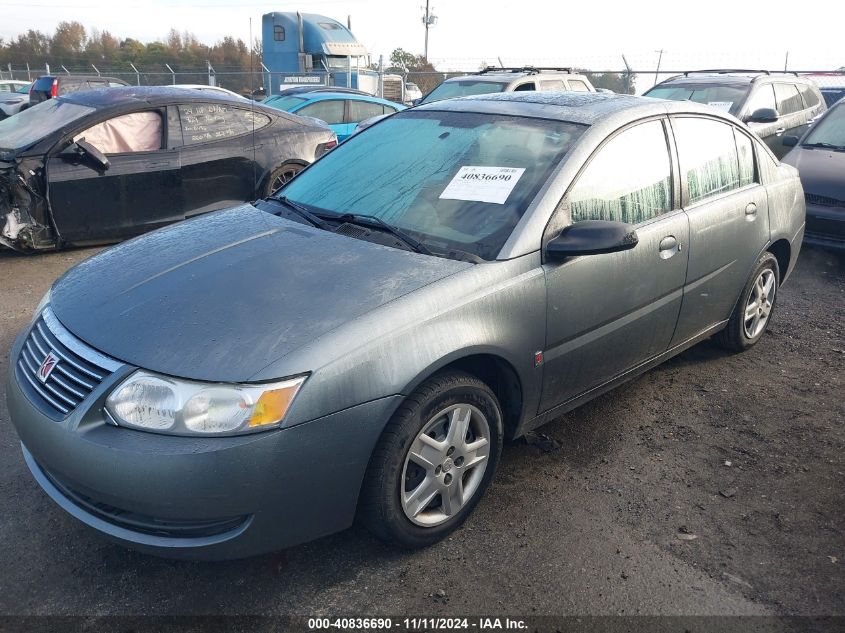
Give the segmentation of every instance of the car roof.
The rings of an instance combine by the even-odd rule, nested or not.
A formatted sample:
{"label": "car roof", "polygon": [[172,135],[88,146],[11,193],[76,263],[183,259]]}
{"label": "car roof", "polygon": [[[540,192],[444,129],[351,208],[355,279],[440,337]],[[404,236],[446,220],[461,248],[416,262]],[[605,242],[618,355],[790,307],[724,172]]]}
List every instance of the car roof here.
{"label": "car roof", "polygon": [[315,92],[301,93],[297,95],[291,95],[310,101],[334,100],[338,99],[366,101],[386,105],[399,106],[403,104],[397,103],[371,95],[337,91],[338,92],[324,92]]}
{"label": "car roof", "polygon": [[553,119],[587,125],[592,125],[614,118],[626,120],[676,112],[689,112],[706,114],[736,121],[734,117],[708,106],[689,101],[673,101],[623,94],[562,91],[523,91],[470,96],[433,102],[415,107],[409,111],[462,111]]}
{"label": "car roof", "polygon": [[812,83],[805,77],[795,73],[760,71],[747,71],[743,70],[735,71],[692,71],[671,77],[660,82],[656,86],[664,84],[716,84],[749,85],[758,80],[781,80],[788,79],[794,83]]}
{"label": "car roof", "polygon": [[75,92],[58,97],[65,100],[85,106],[96,107],[112,106],[134,102],[171,101],[187,102],[198,101],[206,102],[210,101],[233,102],[232,96],[222,92],[193,90],[178,87],[160,86],[124,86]]}

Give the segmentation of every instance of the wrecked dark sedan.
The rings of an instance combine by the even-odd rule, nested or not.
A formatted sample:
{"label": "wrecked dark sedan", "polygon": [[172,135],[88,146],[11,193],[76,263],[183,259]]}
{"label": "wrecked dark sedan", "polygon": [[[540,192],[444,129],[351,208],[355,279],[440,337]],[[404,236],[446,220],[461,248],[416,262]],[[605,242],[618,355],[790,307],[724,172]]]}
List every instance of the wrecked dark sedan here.
{"label": "wrecked dark sedan", "polygon": [[797,171],[776,161],[770,150],[737,119],[703,105],[609,94],[519,92],[436,102],[394,114],[347,140],[266,200],[197,218],[112,248],[74,267],[56,282],[12,347],[7,398],[26,462],[39,485],[64,511],[119,542],[161,556],[237,558],[302,542],[349,527],[356,517],[386,541],[405,547],[424,547],[455,531],[473,510],[494,476],[503,444],[632,378],[711,335],[734,352],[750,348],[763,338],[778,295],[798,256],[804,225],[804,201]]}
{"label": "wrecked dark sedan", "polygon": [[73,93],[46,101],[0,123],[0,245],[27,252],[118,241],[188,217],[266,196],[336,143],[332,130],[305,119],[213,93],[154,87],[128,87]]}

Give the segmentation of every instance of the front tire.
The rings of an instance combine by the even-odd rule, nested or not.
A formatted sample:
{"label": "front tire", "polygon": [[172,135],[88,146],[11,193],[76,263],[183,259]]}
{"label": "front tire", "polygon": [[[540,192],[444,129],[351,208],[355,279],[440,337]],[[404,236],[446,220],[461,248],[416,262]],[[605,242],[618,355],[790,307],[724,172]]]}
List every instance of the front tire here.
{"label": "front tire", "polygon": [[764,252],[759,259],[756,266],[745,287],[725,329],[717,335],[717,340],[721,346],[732,351],[740,352],[750,348],[761,339],[770,321],[779,287],[779,266],[776,258],[771,252]]}
{"label": "front tire", "polygon": [[384,541],[407,548],[425,547],[439,541],[459,527],[474,509],[493,477],[501,454],[503,431],[501,408],[494,394],[487,385],[473,376],[460,372],[449,372],[434,376],[422,384],[398,409],[386,427],[372,455],[362,488],[359,516],[368,529]]}

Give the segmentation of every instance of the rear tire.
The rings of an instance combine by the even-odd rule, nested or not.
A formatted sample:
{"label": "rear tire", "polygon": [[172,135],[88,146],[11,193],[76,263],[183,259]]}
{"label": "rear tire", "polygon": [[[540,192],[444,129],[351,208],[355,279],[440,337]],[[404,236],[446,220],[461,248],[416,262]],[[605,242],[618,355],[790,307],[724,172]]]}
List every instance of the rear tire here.
{"label": "rear tire", "polygon": [[745,351],[757,343],[762,337],[771,320],[779,287],[779,268],[777,260],[771,252],[765,252],[760,256],[754,270],[745,286],[726,327],[716,337],[717,342],[726,349],[737,352]]}
{"label": "rear tire", "polygon": [[418,548],[430,545],[444,538],[460,526],[474,509],[494,476],[502,448],[503,428],[501,408],[494,394],[485,383],[467,373],[452,371],[429,378],[404,401],[385,428],[371,457],[362,487],[359,517],[366,527],[383,541],[406,548]]}
{"label": "rear tire", "polygon": [[271,174],[267,181],[267,184],[265,188],[264,197],[268,197],[274,194],[283,186],[304,169],[303,165],[296,163],[287,163],[276,168]]}

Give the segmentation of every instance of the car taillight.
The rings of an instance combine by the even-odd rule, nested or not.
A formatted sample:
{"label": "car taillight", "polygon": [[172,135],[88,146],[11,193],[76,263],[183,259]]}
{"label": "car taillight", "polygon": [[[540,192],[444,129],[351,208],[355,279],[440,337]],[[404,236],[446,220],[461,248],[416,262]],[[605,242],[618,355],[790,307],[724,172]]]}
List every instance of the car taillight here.
{"label": "car taillight", "polygon": [[54,98],[58,96],[58,80],[56,77],[52,82],[50,94]]}
{"label": "car taillight", "polygon": [[326,143],[319,144],[317,148],[316,157],[317,159],[325,154],[330,150],[338,146],[338,139],[334,138]]}
{"label": "car taillight", "polygon": [[328,150],[332,149],[338,145],[338,140],[334,139],[325,144],[324,149],[324,151],[328,151]]}

